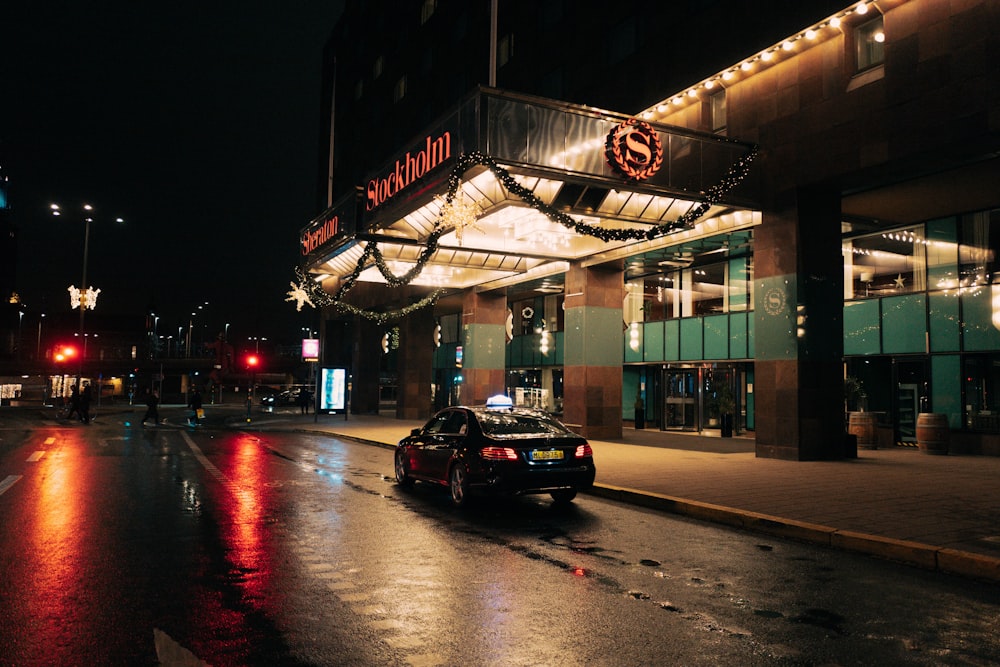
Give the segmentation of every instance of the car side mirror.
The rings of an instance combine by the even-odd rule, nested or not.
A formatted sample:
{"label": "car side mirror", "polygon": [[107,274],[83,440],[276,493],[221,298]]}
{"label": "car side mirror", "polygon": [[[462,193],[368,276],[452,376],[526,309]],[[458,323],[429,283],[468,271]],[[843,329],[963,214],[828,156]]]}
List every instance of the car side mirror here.
{"label": "car side mirror", "polygon": [[411,430],[410,435],[411,436],[419,436],[421,432],[421,428],[415,428]]}

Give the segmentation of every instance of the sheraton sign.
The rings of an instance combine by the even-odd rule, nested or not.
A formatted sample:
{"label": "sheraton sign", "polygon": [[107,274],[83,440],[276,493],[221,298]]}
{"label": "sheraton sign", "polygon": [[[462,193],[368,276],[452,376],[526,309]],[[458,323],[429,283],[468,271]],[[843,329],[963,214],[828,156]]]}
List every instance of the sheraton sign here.
{"label": "sheraton sign", "polygon": [[382,176],[371,179],[366,185],[366,210],[371,211],[377,208],[451,157],[451,133],[446,131],[436,138],[426,137],[423,146],[414,151],[408,151],[404,157],[396,160],[394,167]]}
{"label": "sheraton sign", "polygon": [[306,256],[337,236],[340,229],[339,218],[336,214],[322,219],[317,223],[301,232],[300,237],[301,255]]}

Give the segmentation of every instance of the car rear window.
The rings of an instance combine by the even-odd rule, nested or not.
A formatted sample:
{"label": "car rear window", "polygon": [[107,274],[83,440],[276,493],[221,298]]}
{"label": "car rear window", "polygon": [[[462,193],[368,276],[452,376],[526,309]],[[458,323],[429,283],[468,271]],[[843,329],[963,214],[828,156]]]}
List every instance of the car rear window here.
{"label": "car rear window", "polygon": [[567,429],[555,420],[541,416],[502,412],[481,411],[477,415],[483,433],[487,435],[554,434],[564,435],[570,433]]}

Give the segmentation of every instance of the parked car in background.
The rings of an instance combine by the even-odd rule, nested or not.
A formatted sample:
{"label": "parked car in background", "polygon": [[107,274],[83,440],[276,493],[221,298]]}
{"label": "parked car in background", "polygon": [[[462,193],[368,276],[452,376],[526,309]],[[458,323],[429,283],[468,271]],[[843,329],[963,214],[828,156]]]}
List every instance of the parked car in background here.
{"label": "parked car in background", "polygon": [[464,506],[469,500],[470,494],[510,494],[549,493],[555,502],[566,503],[574,499],[578,491],[592,486],[596,472],[592,449],[587,440],[544,411],[513,407],[508,397],[496,397],[483,406],[470,407],[462,406],[445,408],[434,415],[424,427],[414,430],[397,444],[394,462],[396,480],[401,487],[410,487],[416,480],[448,486],[454,506]]}

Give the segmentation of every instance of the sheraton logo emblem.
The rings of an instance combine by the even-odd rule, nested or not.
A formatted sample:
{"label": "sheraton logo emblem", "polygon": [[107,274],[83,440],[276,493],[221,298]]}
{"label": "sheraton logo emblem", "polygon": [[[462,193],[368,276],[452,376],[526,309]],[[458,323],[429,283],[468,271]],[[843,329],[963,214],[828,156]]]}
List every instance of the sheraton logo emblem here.
{"label": "sheraton logo emblem", "polygon": [[613,128],[607,136],[605,150],[607,161],[614,170],[628,178],[636,180],[644,180],[649,178],[659,170],[663,161],[663,151],[661,142],[656,131],[646,122],[634,118],[622,122]]}

